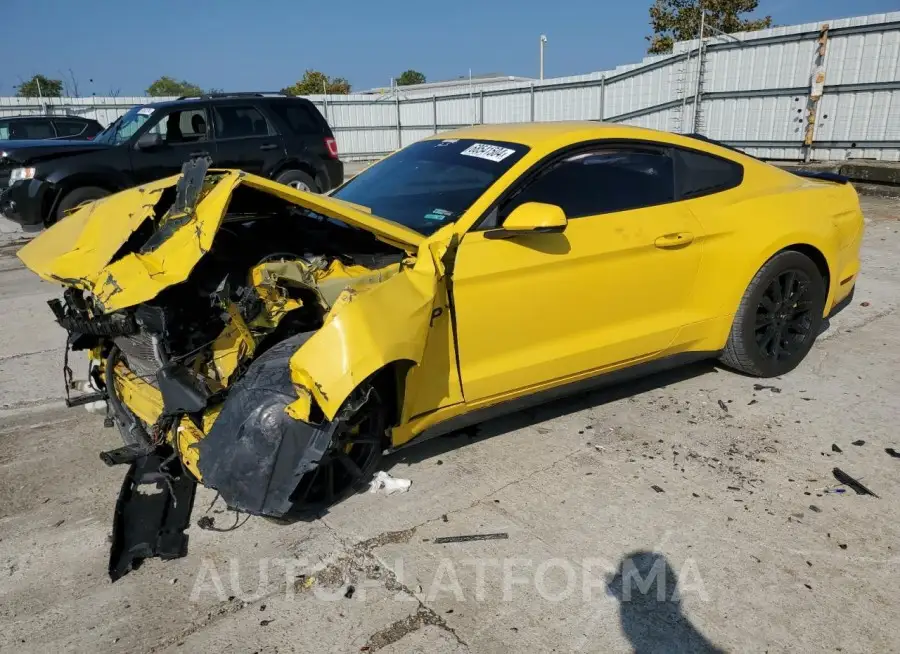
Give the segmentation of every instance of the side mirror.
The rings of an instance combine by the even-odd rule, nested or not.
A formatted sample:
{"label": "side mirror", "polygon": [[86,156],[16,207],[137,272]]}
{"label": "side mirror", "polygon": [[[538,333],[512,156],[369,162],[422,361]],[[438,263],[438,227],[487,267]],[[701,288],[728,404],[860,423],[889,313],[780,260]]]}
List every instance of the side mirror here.
{"label": "side mirror", "polygon": [[528,202],[517,207],[507,216],[496,238],[514,235],[532,233],[560,233],[564,231],[567,225],[567,219],[562,208],[555,205],[536,202]]}
{"label": "side mirror", "polygon": [[139,150],[150,150],[161,146],[163,142],[161,135],[155,133],[147,132],[138,138],[135,148]]}

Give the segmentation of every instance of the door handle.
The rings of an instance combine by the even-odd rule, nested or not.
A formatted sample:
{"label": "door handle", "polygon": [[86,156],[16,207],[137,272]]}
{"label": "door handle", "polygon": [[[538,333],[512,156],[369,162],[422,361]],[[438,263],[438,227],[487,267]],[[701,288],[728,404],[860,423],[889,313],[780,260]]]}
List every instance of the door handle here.
{"label": "door handle", "polygon": [[694,235],[689,232],[679,232],[663,235],[657,238],[654,243],[657,248],[670,249],[679,248],[690,244],[694,239]]}
{"label": "door handle", "polygon": [[273,150],[277,148],[277,144],[264,144],[260,146],[259,145],[259,149],[264,151],[269,150]]}

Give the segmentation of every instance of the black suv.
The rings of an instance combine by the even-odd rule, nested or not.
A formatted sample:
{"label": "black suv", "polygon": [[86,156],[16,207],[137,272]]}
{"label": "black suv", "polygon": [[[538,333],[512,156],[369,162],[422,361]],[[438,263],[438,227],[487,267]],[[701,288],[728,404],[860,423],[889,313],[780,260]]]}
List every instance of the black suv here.
{"label": "black suv", "polygon": [[48,139],[89,140],[104,130],[102,125],[96,120],[73,116],[15,116],[11,117],[0,117],[0,141],[7,141]]}
{"label": "black suv", "polygon": [[76,206],[127,188],[178,173],[186,160],[208,155],[213,167],[238,169],[268,177],[302,190],[325,192],[343,183],[343,167],[332,131],[316,107],[306,99],[263,93],[209,94],[133,107],[94,139],[78,143],[28,142],[0,144],[0,213],[25,226],[50,225]]}

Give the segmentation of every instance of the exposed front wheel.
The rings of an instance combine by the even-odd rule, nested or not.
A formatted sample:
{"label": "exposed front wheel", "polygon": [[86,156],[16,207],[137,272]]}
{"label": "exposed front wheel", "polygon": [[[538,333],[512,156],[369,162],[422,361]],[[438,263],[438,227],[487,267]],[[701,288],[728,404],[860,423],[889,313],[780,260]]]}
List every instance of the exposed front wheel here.
{"label": "exposed front wheel", "polygon": [[760,377],[775,377],[791,371],[805,358],[820,330],[827,293],[825,281],[815,264],[804,254],[794,251],[785,251],[774,256],[758,271],[745,292],[735,317],[725,350],[720,358],[724,364],[741,372]]}
{"label": "exposed front wheel", "polygon": [[374,385],[364,384],[350,396],[340,413],[339,424],[326,451],[316,468],[304,476],[291,498],[295,508],[288,517],[324,509],[365,488],[381,460],[387,423],[387,415],[383,401]]}

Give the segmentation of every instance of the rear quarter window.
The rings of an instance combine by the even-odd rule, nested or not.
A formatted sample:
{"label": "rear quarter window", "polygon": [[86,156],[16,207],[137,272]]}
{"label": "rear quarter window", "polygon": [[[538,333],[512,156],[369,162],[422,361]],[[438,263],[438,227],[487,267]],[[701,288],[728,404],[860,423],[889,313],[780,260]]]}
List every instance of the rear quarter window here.
{"label": "rear quarter window", "polygon": [[80,135],[85,131],[87,124],[79,121],[63,120],[54,120],[56,127],[58,137],[68,137]]}
{"label": "rear quarter window", "polygon": [[688,150],[680,150],[676,149],[674,153],[676,164],[676,185],[679,197],[683,199],[689,199],[723,191],[734,188],[740,185],[743,179],[743,165],[715,156]]}
{"label": "rear quarter window", "polygon": [[279,118],[291,132],[301,134],[323,134],[322,119],[315,108],[301,102],[277,102],[272,104],[270,108]]}

